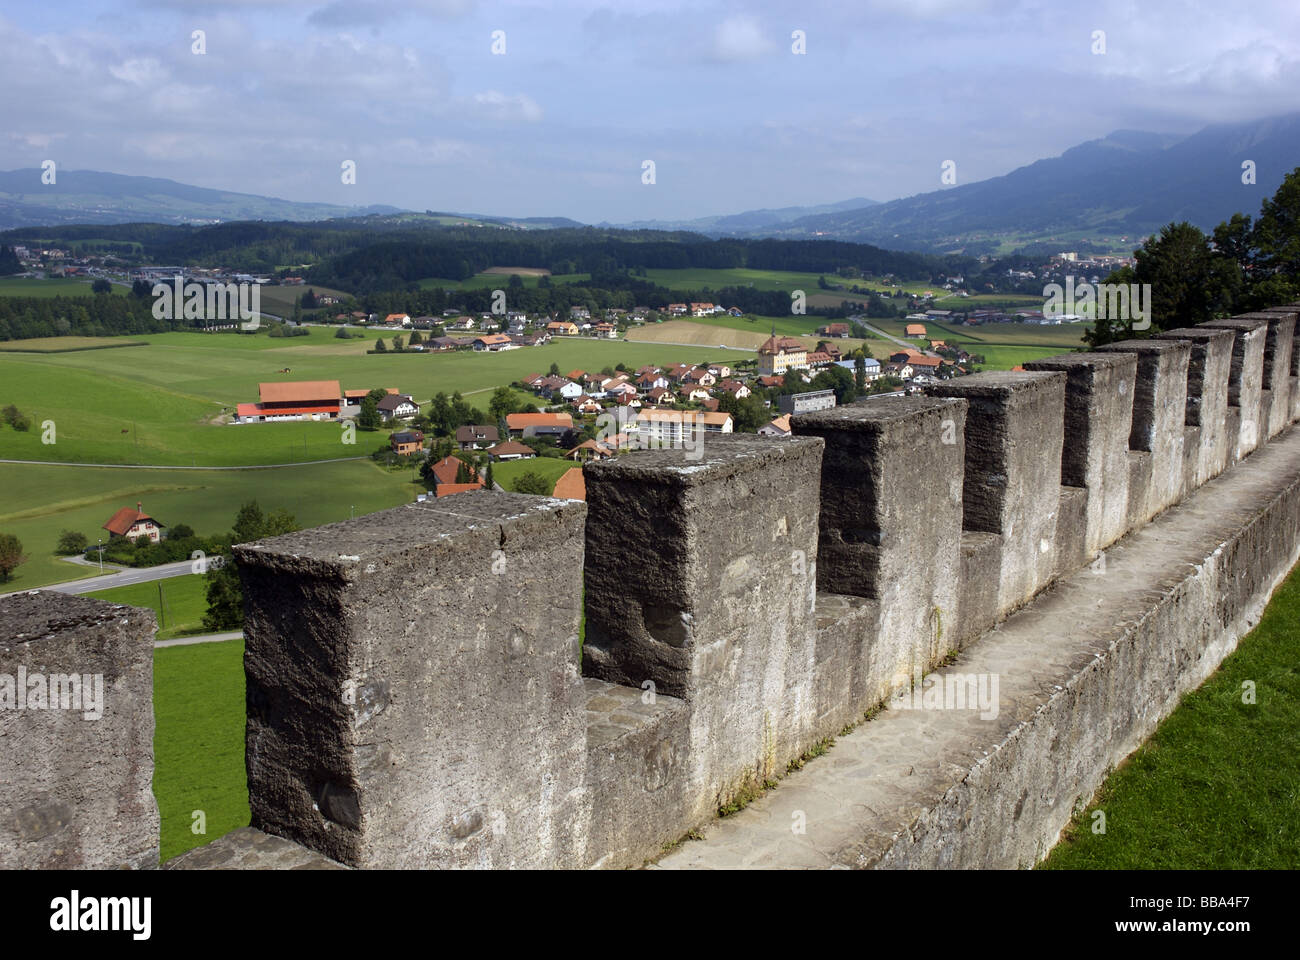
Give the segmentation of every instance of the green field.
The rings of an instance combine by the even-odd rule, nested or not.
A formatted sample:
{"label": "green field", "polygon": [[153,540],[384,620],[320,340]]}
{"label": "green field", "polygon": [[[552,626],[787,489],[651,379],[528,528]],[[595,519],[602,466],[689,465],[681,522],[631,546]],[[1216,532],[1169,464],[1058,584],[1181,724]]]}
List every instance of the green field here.
{"label": "green field", "polygon": [[[437,288],[462,290],[497,289],[507,290],[510,274],[490,273],[483,272],[462,281],[434,277],[422,279],[419,283],[420,289],[432,289]],[[551,275],[551,285],[582,282],[590,279],[590,273]],[[539,282],[539,276],[520,275],[525,288],[536,288]]]}
{"label": "green field", "polygon": [[[1109,776],[1096,799],[1074,821],[1042,867],[1048,869],[1160,870],[1296,870],[1300,862],[1300,754],[1295,750],[1300,713],[1300,567],[1277,589],[1258,625],[1200,688],[1188,694],[1152,737]],[[1105,833],[1093,833],[1097,810],[1105,813]],[[1253,685],[1255,703],[1244,702],[1246,683]]]}
{"label": "green field", "polygon": [[567,470],[579,466],[576,462],[561,458],[545,457],[539,457],[526,460],[494,463],[492,467],[494,481],[507,490],[513,491],[517,480],[521,475],[531,472],[539,475],[548,481],[553,492],[554,485]]}
{"label": "green field", "polygon": [[[247,793],[244,742],[246,711],[242,643],[241,639],[154,649],[155,766],[153,787],[161,818],[161,858],[164,862],[188,849],[205,844],[250,822]],[[205,834],[196,833],[199,810],[203,814]]]}
{"label": "green field", "polygon": [[[317,327],[309,337],[285,339],[227,334],[172,333],[131,337],[148,343],[128,350],[41,354],[0,353],[0,406],[14,402],[34,423],[27,434],[0,427],[0,458],[126,464],[209,466],[297,463],[369,453],[387,434],[356,432],[356,445],[346,445],[339,423],[299,422],[232,425],[217,422],[239,402],[257,400],[259,382],[338,379],[343,388],[395,387],[425,404],[438,392],[462,392],[471,402],[484,406],[493,387],[509,384],[528,373],[545,373],[554,361],[564,373],[575,368],[598,370],[622,362],[630,366],[738,357],[735,351],[590,339],[557,340],[545,346],[493,354],[462,351],[446,354],[366,354],[374,340],[336,340]],[[47,420],[54,424],[53,443],[43,426]]]}
{"label": "green field", "polygon": [[53,337],[0,341],[0,352],[52,354],[85,350],[127,348],[146,345],[144,341],[131,339],[124,337],[61,336]]}
{"label": "green field", "polygon": [[199,575],[187,575],[150,582],[130,585],[84,594],[89,597],[114,603],[153,609],[159,626],[155,639],[163,640],[206,632],[202,625],[202,618],[207,609],[205,577]]}
{"label": "green field", "polygon": [[54,554],[60,532],[66,528],[85,534],[91,544],[108,535],[101,527],[118,508],[142,501],[147,512],[169,526],[186,523],[205,536],[229,531],[241,503],[255,498],[265,511],[284,507],[306,528],[410,502],[424,487],[412,482],[412,471],[388,471],[367,460],[259,470],[203,470],[129,469],[0,463],[0,487],[9,491],[0,510],[0,531],[17,535],[29,560],[17,568],[10,582],[0,585],[0,592],[20,590],[97,574],[96,568],[72,564]]}
{"label": "green field", "polygon": [[[81,280],[69,278],[55,278],[41,279],[25,277],[0,277],[0,296],[45,297],[51,298],[57,296],[92,296],[91,279]],[[114,284],[112,289],[115,294],[125,294],[130,292],[130,287]]]}

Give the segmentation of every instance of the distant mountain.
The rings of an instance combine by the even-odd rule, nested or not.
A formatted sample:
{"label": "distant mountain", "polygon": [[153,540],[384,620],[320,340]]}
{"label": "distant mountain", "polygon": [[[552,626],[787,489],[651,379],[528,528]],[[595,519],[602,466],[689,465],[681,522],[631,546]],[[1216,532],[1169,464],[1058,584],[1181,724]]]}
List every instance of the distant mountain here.
{"label": "distant mountain", "polygon": [[[1071,148],[1058,157],[1040,160],[1003,176],[879,204],[864,209],[807,216],[766,231],[765,235],[794,239],[813,236],[872,243],[896,249],[969,250],[977,243],[1088,240],[1115,242],[1119,237],[1142,238],[1171,221],[1187,220],[1207,230],[1239,211],[1255,216],[1263,199],[1273,195],[1285,175],[1300,164],[1300,117],[1299,113],[1257,121],[1209,126],[1189,137],[1124,130]],[[1254,161],[1257,184],[1242,184],[1242,162]]]}
{"label": "distant mountain", "polygon": [[859,210],[876,205],[876,201],[863,198],[855,198],[835,203],[811,206],[795,206],[772,209],[765,208],[727,215],[721,215],[684,220],[653,220],[616,224],[603,223],[599,226],[627,229],[643,229],[673,231],[684,230],[715,236],[733,235],[738,236],[761,235],[766,231],[809,216]]}
{"label": "distant mountain", "polygon": [[167,224],[225,222],[239,220],[276,220],[307,221],[381,213],[400,213],[399,208],[388,206],[351,207],[320,203],[301,203],[255,195],[192,186],[165,179],[122,175],[92,171],[58,170],[55,184],[42,184],[40,168],[0,172],[0,229],[67,224],[110,224],[136,222],[155,222]]}

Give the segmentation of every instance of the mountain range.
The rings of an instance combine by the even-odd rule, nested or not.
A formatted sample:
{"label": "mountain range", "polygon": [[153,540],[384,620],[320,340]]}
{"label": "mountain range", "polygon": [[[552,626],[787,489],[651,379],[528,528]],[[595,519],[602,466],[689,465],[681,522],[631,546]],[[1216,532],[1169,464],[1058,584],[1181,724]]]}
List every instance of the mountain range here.
{"label": "mountain range", "polygon": [[[1189,136],[1122,130],[989,179],[880,203],[860,197],[828,204],[756,210],[684,220],[648,220],[598,226],[645,230],[688,231],[715,237],[849,240],[895,249],[976,253],[1045,244],[1122,248],[1172,221],[1187,220],[1207,230],[1239,211],[1255,215],[1262,199],[1273,195],[1284,176],[1300,163],[1300,112],[1261,120],[1209,126]],[[186,185],[169,180],[90,171],[58,171],[56,185],[43,185],[38,168],[0,172],[0,229],[47,225],[155,222],[171,224],[261,220],[306,221],[367,216],[439,227],[467,222],[508,229],[547,229],[583,225],[565,217],[515,218],[427,211],[419,213],[389,206],[350,207],[320,203],[305,203]],[[1256,182],[1243,184],[1243,164],[1252,163]]]}

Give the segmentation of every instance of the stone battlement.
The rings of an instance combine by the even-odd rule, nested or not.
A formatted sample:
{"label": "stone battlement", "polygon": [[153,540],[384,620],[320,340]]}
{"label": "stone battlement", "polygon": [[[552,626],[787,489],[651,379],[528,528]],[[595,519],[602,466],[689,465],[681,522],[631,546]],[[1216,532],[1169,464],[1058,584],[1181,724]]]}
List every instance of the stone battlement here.
{"label": "stone battlement", "polygon": [[[679,450],[642,450],[584,467],[587,503],[482,491],[402,507],[235,548],[246,599],[247,764],[252,826],[177,859],[169,866],[637,867],[876,708],[956,650],[982,648],[991,630],[1282,433],[1300,416],[1300,348],[1295,305],[1027,363],[1024,372],[990,372],[935,384],[924,397],[880,398],[792,417],[793,437],[708,436],[698,460]],[[0,674],[104,651],[109,732],[74,715],[0,712],[0,780],[12,785],[0,810],[0,867],[148,865],[157,855],[157,816],[146,790],[152,770],[148,614],[128,608],[36,592],[1,601]],[[78,762],[48,763],[51,741],[70,757],[95,755],[96,803],[72,789]]]}

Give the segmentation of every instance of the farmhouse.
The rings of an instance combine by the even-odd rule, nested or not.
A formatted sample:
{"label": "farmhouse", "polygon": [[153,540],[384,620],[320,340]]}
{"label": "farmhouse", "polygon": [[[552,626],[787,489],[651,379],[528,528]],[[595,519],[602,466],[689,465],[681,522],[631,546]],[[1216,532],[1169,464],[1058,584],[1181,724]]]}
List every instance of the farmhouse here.
{"label": "farmhouse", "polygon": [[571,415],[566,413],[520,413],[506,415],[507,427],[512,437],[561,434],[572,428],[573,423]]}
{"label": "farmhouse", "polygon": [[384,324],[392,326],[410,326],[412,322],[410,316],[404,313],[390,314],[385,317]]}
{"label": "farmhouse", "polygon": [[146,536],[154,543],[161,541],[163,524],[143,512],[141,502],[137,502],[135,510],[128,507],[120,508],[102,527],[110,533],[110,538],[117,537],[133,540],[141,536]]}
{"label": "farmhouse", "polygon": [[927,338],[927,333],[926,328],[924,324],[916,323],[906,324],[905,333],[905,337],[914,337]]}
{"label": "farmhouse", "polygon": [[259,403],[238,403],[235,422],[242,423],[293,420],[325,420],[338,418],[342,399],[338,380],[259,383]]}
{"label": "farmhouse", "polygon": [[486,351],[495,352],[518,348],[516,344],[509,335],[501,334],[488,334],[477,337],[473,342],[473,350],[478,351]]}
{"label": "farmhouse", "polygon": [[497,443],[499,439],[499,432],[497,426],[472,424],[459,427],[455,432],[455,438],[460,450],[481,449],[489,447]]}
{"label": "farmhouse", "polygon": [[576,336],[579,332],[577,325],[568,321],[552,321],[547,324],[547,332],[556,335]]}
{"label": "farmhouse", "polygon": [[847,338],[850,334],[850,329],[847,323],[838,322],[826,325],[818,329],[817,333],[822,336],[831,337]]}

